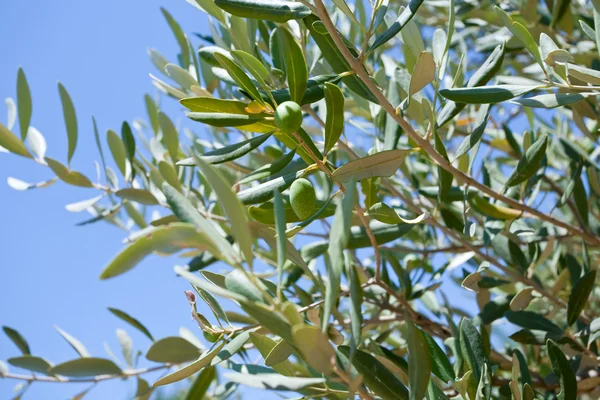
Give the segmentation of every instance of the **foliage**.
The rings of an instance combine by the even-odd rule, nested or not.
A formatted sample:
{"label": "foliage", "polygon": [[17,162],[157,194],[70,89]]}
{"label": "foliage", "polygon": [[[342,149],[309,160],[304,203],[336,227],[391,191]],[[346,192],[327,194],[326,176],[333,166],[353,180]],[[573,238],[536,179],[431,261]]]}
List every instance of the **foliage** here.
{"label": "foliage", "polygon": [[[596,281],[600,242],[600,198],[598,130],[600,83],[600,2],[505,0],[498,3],[469,1],[367,1],[197,0],[189,2],[207,15],[211,34],[201,34],[198,48],[166,10],[162,11],[181,49],[176,62],[167,61],[156,49],[149,55],[163,77],[152,76],[153,85],[188,109],[187,116],[208,128],[201,134],[179,128],[159,107],[159,99],[145,95],[149,121],[124,122],[120,131],[107,131],[108,152],[93,120],[101,163],[98,180],[82,175],[71,163],[78,141],[78,118],[66,88],[59,84],[68,140],[66,163],[47,157],[45,138],[29,124],[35,111],[24,71],[18,70],[17,101],[9,100],[9,123],[0,127],[0,145],[7,151],[49,168],[50,180],[31,184],[9,177],[9,185],[18,190],[42,188],[59,181],[92,190],[92,199],[67,205],[68,210],[93,214],[79,226],[103,221],[127,230],[127,246],[102,270],[101,279],[113,278],[138,266],[148,254],[179,254],[191,260],[174,271],[193,286],[185,295],[209,349],[186,330],[181,337],[155,338],[141,322],[120,309],[110,311],[153,341],[145,356],[153,365],[140,368],[129,337],[123,329],[117,332],[126,365],[90,356],[82,343],[61,329],[57,330],[82,357],[56,364],[30,353],[28,342],[13,328],[3,329],[22,354],[0,363],[0,375],[28,382],[89,381],[128,378],[137,380],[137,399],[147,399],[157,387],[190,378],[189,398],[227,398],[241,385],[296,393],[303,398],[468,399],[599,398],[600,293]],[[141,375],[161,369],[167,374],[151,385]],[[214,313],[207,317],[196,311],[199,299]],[[36,373],[28,376],[12,372],[6,364]],[[469,304],[453,301],[460,293],[473,299]],[[212,272],[229,265],[226,276]]]}

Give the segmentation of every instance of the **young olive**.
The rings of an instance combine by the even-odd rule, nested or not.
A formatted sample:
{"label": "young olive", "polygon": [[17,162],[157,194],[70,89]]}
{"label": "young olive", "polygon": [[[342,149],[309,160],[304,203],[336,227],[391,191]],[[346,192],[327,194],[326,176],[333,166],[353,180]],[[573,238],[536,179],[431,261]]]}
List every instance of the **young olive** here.
{"label": "young olive", "polygon": [[282,133],[286,134],[290,134],[299,130],[301,126],[303,117],[301,107],[296,103],[291,101],[287,101],[282,103],[276,108],[275,115],[275,122],[277,127]]}
{"label": "young olive", "polygon": [[300,178],[293,182],[290,188],[290,202],[293,210],[300,219],[303,220],[307,219],[317,211],[317,204],[315,192],[313,185],[308,179]]}

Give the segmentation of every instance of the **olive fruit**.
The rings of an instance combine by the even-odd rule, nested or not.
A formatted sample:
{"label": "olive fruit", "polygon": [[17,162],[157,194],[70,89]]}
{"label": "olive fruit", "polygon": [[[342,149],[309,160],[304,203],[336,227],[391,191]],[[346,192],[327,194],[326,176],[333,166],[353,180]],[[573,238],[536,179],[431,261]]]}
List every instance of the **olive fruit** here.
{"label": "olive fruit", "polygon": [[308,179],[300,178],[293,182],[290,188],[290,202],[293,210],[300,219],[303,220],[307,219],[317,211],[317,202],[314,188],[312,184]]}
{"label": "olive fruit", "polygon": [[277,127],[282,133],[286,134],[290,134],[299,130],[301,126],[303,117],[301,108],[298,104],[292,101],[287,101],[282,103],[276,108],[275,115],[275,122]]}

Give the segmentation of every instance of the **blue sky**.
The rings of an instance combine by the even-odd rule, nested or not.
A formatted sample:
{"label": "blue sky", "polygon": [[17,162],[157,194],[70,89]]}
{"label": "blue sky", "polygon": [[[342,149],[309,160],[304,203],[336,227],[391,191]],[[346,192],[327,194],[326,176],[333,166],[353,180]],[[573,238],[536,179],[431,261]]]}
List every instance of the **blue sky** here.
{"label": "blue sky", "polygon": [[[98,275],[108,260],[121,249],[124,232],[105,224],[76,228],[76,223],[89,217],[86,213],[74,214],[65,210],[65,204],[95,196],[94,191],[58,184],[46,189],[18,192],[6,186],[6,177],[13,176],[32,183],[52,177],[48,171],[30,161],[2,153],[0,157],[0,244],[2,276],[0,280],[0,324],[17,328],[29,341],[33,353],[56,363],[78,357],[53,328],[54,323],[81,340],[94,355],[105,357],[103,343],[106,339],[115,353],[119,354],[119,346],[115,336],[115,328],[126,328],[132,337],[136,348],[146,350],[150,342],[105,310],[108,305],[125,310],[146,324],[155,337],[177,335],[179,326],[193,327],[183,290],[189,287],[172,272],[173,260],[151,257],[133,271],[113,280],[99,282]],[[122,121],[145,116],[143,93],[155,93],[147,73],[155,70],[146,54],[147,47],[155,47],[170,59],[175,59],[177,44],[159,10],[164,5],[188,32],[204,31],[206,24],[205,16],[183,0],[107,0],[100,2],[61,0],[50,2],[36,1],[0,1],[0,52],[2,59],[0,66],[0,121],[6,123],[5,97],[15,97],[16,74],[20,65],[25,70],[33,95],[33,125],[43,133],[48,143],[48,156],[65,162],[67,149],[66,136],[56,82],[65,84],[74,102],[79,120],[79,143],[73,162],[74,167],[93,176],[93,161],[99,159],[93,138],[91,116],[95,115],[102,133],[109,128],[118,130]],[[65,399],[84,389],[81,385],[33,384],[24,399]],[[134,382],[116,382],[99,384],[85,399],[130,398],[135,389]],[[19,355],[18,349],[2,334],[0,338],[0,360]],[[0,398],[8,400],[17,381],[0,380]],[[171,116],[179,110],[174,102],[168,102]]]}

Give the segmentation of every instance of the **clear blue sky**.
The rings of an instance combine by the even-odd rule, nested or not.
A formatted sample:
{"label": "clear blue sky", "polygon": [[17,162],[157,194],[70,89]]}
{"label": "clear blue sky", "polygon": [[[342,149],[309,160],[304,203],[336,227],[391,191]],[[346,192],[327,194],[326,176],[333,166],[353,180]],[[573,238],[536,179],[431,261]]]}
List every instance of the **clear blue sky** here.
{"label": "clear blue sky", "polygon": [[[55,324],[80,339],[94,355],[106,357],[102,342],[106,339],[115,353],[119,354],[119,346],[114,333],[116,328],[127,328],[137,349],[147,349],[150,341],[107,312],[106,306],[121,308],[143,321],[157,338],[177,334],[180,326],[193,327],[183,291],[189,287],[172,272],[173,260],[151,257],[132,272],[110,281],[99,281],[98,276],[105,263],[122,248],[124,232],[103,223],[77,228],[74,224],[89,217],[88,213],[74,214],[65,210],[65,204],[95,196],[94,191],[58,184],[46,189],[18,192],[6,186],[6,177],[13,176],[32,183],[52,177],[48,170],[16,156],[0,153],[0,249],[2,271],[0,281],[0,324],[17,328],[28,340],[33,352],[56,363],[76,358],[76,354],[53,328]],[[44,1],[0,1],[0,52],[2,59],[0,66],[0,121],[6,124],[5,97],[14,97],[17,68],[22,65],[27,75],[33,95],[33,125],[44,134],[48,142],[48,156],[66,161],[66,136],[56,82],[61,81],[68,89],[76,106],[80,132],[78,148],[72,166],[93,176],[93,161],[99,159],[94,143],[90,116],[95,115],[103,134],[109,128],[118,129],[123,121],[146,116],[142,94],[155,91],[147,74],[155,70],[146,54],[147,47],[157,48],[171,60],[175,60],[177,45],[158,7],[165,6],[188,32],[204,31],[206,22],[205,16],[183,0],[108,0],[97,2],[70,0]],[[55,384],[34,384],[24,399],[64,399],[73,396],[86,386]],[[98,385],[85,399],[127,399],[134,393],[136,383],[115,381]],[[0,333],[0,360],[19,355],[19,350]],[[10,399],[16,381],[0,380],[0,399]],[[178,111],[173,101],[172,108],[171,116]]]}

